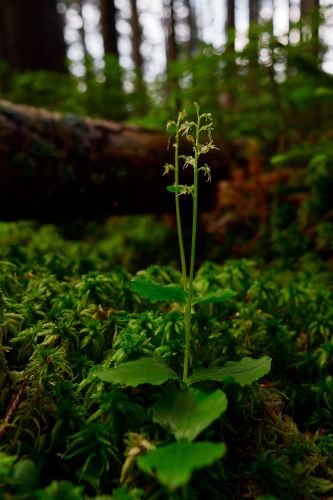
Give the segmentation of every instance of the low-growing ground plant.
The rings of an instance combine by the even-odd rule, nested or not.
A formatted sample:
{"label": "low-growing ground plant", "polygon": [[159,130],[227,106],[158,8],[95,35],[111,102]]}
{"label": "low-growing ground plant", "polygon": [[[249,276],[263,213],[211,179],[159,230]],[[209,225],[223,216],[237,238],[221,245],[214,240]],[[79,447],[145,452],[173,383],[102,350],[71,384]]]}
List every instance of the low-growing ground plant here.
{"label": "low-growing ground plant", "polygon": [[[195,293],[194,284],[199,188],[199,176],[201,172],[209,182],[211,175],[210,167],[205,163],[201,165],[201,157],[215,148],[212,137],[213,125],[211,113],[200,113],[199,105],[195,103],[195,121],[186,120],[186,111],[179,112],[177,121],[168,122],[168,129],[174,136],[174,164],[165,165],[164,174],[174,173],[174,183],[167,188],[175,197],[175,206],[181,268],[181,284],[172,284],[164,285],[142,277],[133,278],[130,286],[131,290],[148,301],[169,303],[171,307],[176,304],[183,310],[184,326],[184,356],[182,377],[162,359],[157,356],[140,358],[122,364],[117,367],[100,371],[97,375],[102,381],[133,387],[145,384],[160,386],[167,381],[176,380],[178,387],[173,384],[153,406],[151,410],[153,421],[165,429],[174,436],[176,442],[159,447],[151,446],[147,453],[138,458],[138,466],[145,472],[155,471],[157,479],[172,492],[188,483],[194,470],[210,465],[225,455],[226,449],[224,442],[194,441],[207,427],[224,413],[227,407],[227,397],[221,389],[212,390],[208,387],[204,390],[191,386],[208,382],[222,382],[232,380],[242,386],[250,384],[269,372],[270,368],[270,359],[267,355],[257,359],[246,357],[238,361],[229,361],[224,366],[215,365],[195,370],[190,374],[192,316],[194,307],[208,307],[212,304],[219,304],[235,296],[236,292],[230,289],[222,289],[213,292]],[[190,256],[190,262],[188,268],[182,229],[180,199],[184,194],[192,197],[192,230]],[[180,162],[183,162],[183,167],[193,169],[193,185],[180,184]],[[180,153],[180,138],[183,134],[191,144],[193,153],[186,156]]]}

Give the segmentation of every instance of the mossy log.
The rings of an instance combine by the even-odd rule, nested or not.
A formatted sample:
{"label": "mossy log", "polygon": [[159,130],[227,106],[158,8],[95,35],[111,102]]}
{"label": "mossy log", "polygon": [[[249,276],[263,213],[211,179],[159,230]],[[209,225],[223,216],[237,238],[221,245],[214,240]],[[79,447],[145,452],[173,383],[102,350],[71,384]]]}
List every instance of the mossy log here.
{"label": "mossy log", "polygon": [[[172,212],[174,207],[173,197],[166,190],[166,186],[173,181],[162,175],[164,162],[172,162],[173,148],[168,146],[168,137],[161,132],[125,124],[61,114],[0,100],[0,220],[34,219],[45,221],[59,221],[71,218],[94,218],[122,214]],[[213,202],[216,181],[226,176],[226,164],[224,152],[215,150],[206,159],[214,171],[212,184],[202,183],[201,209],[207,209]]]}

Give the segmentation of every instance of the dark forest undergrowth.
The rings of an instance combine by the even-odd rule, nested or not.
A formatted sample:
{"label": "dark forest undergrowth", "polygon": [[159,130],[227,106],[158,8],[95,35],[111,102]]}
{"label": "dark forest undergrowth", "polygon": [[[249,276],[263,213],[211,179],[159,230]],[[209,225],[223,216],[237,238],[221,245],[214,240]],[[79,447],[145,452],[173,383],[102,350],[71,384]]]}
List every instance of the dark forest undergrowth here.
{"label": "dark forest undergrowth", "polygon": [[[151,409],[164,391],[172,388],[176,382],[170,380],[158,387],[145,384],[133,388],[101,381],[96,375],[96,369],[117,366],[141,356],[162,359],[175,369],[183,363],[183,316],[178,304],[149,303],[131,290],[130,283],[134,275],[166,285],[180,282],[180,273],[176,270],[175,239],[172,229],[156,218],[138,217],[111,220],[106,226],[90,226],[86,231],[87,236],[79,240],[68,240],[55,226],[40,226],[31,222],[2,223],[0,227],[1,323],[1,420],[0,491],[3,499],[160,498],[265,498],[294,499],[331,498],[333,485],[332,354],[333,309],[331,272],[327,260],[310,249],[288,261],[281,259],[269,262],[257,257],[203,260],[195,275],[194,288],[197,293],[231,288],[237,295],[222,303],[197,306],[193,317],[191,366],[196,368],[221,365],[248,356],[255,358],[265,355],[272,358],[271,371],[252,384],[241,386],[230,378],[212,385],[225,391],[228,401],[227,410],[200,434],[200,440],[226,444],[226,455],[194,473],[192,479],[180,488],[172,487],[153,468],[150,473],[137,466],[138,458],[152,448],[171,444],[171,433],[154,418]],[[206,391],[208,382],[201,382],[200,389]]]}

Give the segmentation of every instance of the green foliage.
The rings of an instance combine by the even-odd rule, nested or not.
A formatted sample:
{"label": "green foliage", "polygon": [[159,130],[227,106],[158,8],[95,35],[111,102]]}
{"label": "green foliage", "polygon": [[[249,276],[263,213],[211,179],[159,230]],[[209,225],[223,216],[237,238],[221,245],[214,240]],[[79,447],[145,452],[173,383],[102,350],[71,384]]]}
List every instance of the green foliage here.
{"label": "green foliage", "polygon": [[[13,475],[13,466],[31,459],[44,482],[35,486],[35,494],[41,498],[68,490],[67,496],[113,495],[126,461],[126,485],[120,490],[130,498],[149,498],[156,494],[165,495],[164,486],[139,470],[136,462],[148,450],[141,443],[145,439],[159,450],[169,445],[173,435],[191,439],[200,434],[215,445],[223,439],[229,451],[222,460],[193,474],[189,488],[190,495],[205,496],[205,492],[220,491],[223,477],[223,496],[231,499],[237,485],[240,498],[247,493],[246,484],[254,485],[257,492],[285,496],[290,491],[303,491],[305,497],[319,498],[332,481],[328,469],[331,459],[332,414],[331,341],[332,292],[326,264],[312,254],[300,259],[295,268],[272,265],[265,268],[251,259],[230,260],[221,265],[206,261],[196,272],[193,285],[196,298],[233,289],[238,293],[221,303],[195,304],[192,314],[192,364],[195,372],[187,379],[188,385],[197,382],[199,388],[183,387],[179,374],[182,363],[184,322],[181,303],[151,303],[150,308],[129,289],[132,275],[121,266],[110,270],[113,260],[103,261],[98,249],[111,243],[109,238],[91,244],[64,239],[54,227],[40,227],[24,222],[0,225],[0,274],[2,294],[0,298],[1,346],[0,404],[2,416],[9,415],[1,437],[6,465],[0,481],[4,493],[18,496],[19,484]],[[136,274],[163,286],[181,281],[181,274],[171,267],[153,265]],[[260,450],[279,463],[272,476],[262,476],[256,461]],[[136,374],[126,368],[127,360],[136,363],[141,356],[146,357],[142,384]],[[121,369],[126,380],[105,382],[96,375],[104,370],[112,376]],[[128,433],[140,433],[143,437],[129,449],[130,455],[123,456]],[[162,385],[150,385],[154,376],[154,361],[163,369]],[[245,370],[235,384],[232,372],[238,366]],[[219,380],[211,383],[206,376],[211,369]],[[308,430],[314,436],[310,443],[302,432]],[[167,416],[155,421],[156,409]],[[130,250],[141,247],[143,235]],[[280,481],[281,476],[294,484],[287,486]],[[144,226],[149,240],[152,226]],[[224,391],[229,403],[223,411]],[[253,381],[260,377],[265,390]],[[303,472],[311,469],[309,482]],[[16,401],[10,414],[12,395]],[[291,416],[302,431],[297,432]],[[91,263],[84,269],[83,259]],[[272,357],[272,371],[267,372]],[[288,398],[279,396],[280,389]],[[191,380],[199,374],[202,378]]]}
{"label": "green foliage", "polygon": [[148,280],[143,278],[139,277],[131,281],[130,288],[132,291],[147,299],[152,302],[164,301],[169,302],[174,301],[178,302],[182,304],[186,303],[186,294],[180,286],[176,285],[162,285]]}
{"label": "green foliage", "polygon": [[30,498],[38,486],[38,472],[35,463],[28,459],[23,459],[17,460],[18,457],[14,455],[10,456],[1,451],[0,452],[0,494],[6,499],[6,494],[10,492],[15,493],[15,498],[24,500]]}
{"label": "green foliage", "polygon": [[146,455],[139,458],[138,463],[139,467],[147,473],[155,469],[158,480],[169,489],[173,491],[187,483],[190,479],[194,471],[210,465],[223,456],[226,450],[225,445],[220,443],[202,442],[194,443],[174,443],[149,451]]}
{"label": "green foliage", "polygon": [[84,500],[83,491],[83,487],[75,485],[68,481],[54,481],[48,486],[42,490],[38,490],[35,495],[36,495],[36,500],[56,500],[57,498],[61,498],[65,500]]}
{"label": "green foliage", "polygon": [[115,368],[102,370],[96,374],[101,380],[115,384],[128,385],[126,386],[136,387],[141,384],[161,385],[166,381],[172,379],[179,379],[178,374],[173,370],[160,358],[150,358],[141,358],[137,360],[124,363]]}
{"label": "green foliage", "polygon": [[[249,45],[241,51],[220,53],[206,44],[188,60],[175,61],[170,69],[183,91],[173,93],[165,103],[165,82],[150,86],[154,99],[123,92],[119,65],[110,59],[102,72],[86,61],[87,74],[80,80],[36,71],[18,75],[0,66],[0,97],[75,113],[122,120],[140,113],[144,101],[148,114],[140,120],[148,127],[163,127],[174,107],[188,107],[190,116],[179,115],[178,132],[185,135],[194,150],[185,155],[176,154],[174,165],[166,165],[165,172],[174,175],[184,165],[194,170],[198,154],[213,146],[210,137],[196,143],[197,111],[190,103],[198,100],[207,113],[202,126],[210,127],[209,112],[214,112],[216,138],[222,138],[227,163],[242,169],[258,191],[245,190],[245,199],[262,200],[261,212],[248,215],[241,196],[235,209],[222,208],[216,227],[223,230],[210,239],[193,275],[193,296],[189,312],[191,336],[186,345],[190,370],[184,386],[179,376],[184,350],[184,321],[182,305],[188,300],[187,277],[173,268],[177,257],[175,235],[155,217],[115,218],[103,227],[91,224],[82,230],[87,234],[82,241],[64,239],[63,234],[75,236],[79,228],[68,226],[62,230],[30,222],[0,223],[0,403],[1,415],[0,494],[6,498],[112,498],[166,498],[168,488],[177,499],[176,489],[184,485],[183,498],[327,498],[332,492],[332,360],[333,317],[331,279],[332,222],[331,205],[332,179],[332,78],[321,69],[322,48],[305,35],[298,45],[280,43],[267,25],[251,32]],[[194,201],[195,181],[188,186],[180,180],[168,188],[179,204],[187,194]],[[40,160],[53,153],[41,140],[33,145],[33,152]],[[170,442],[171,437],[191,441],[201,433],[212,442]],[[197,165],[197,171],[210,180],[209,166]],[[250,259],[229,259],[230,253],[243,256],[250,248]],[[267,62],[257,60],[259,42]],[[243,226],[233,225],[239,209]],[[16,156],[17,165],[30,160]],[[176,135],[177,127],[172,123],[170,133]],[[212,255],[215,262],[202,261]]]}
{"label": "green foliage", "polygon": [[157,423],[173,434],[177,441],[184,441],[191,442],[206,428],[223,413],[225,412],[227,405],[227,399],[225,394],[220,390],[208,393],[198,389],[189,388],[184,391],[172,391],[154,405],[152,411],[153,421]]}
{"label": "green foliage", "polygon": [[271,368],[271,358],[264,356],[256,360],[248,357],[243,358],[241,361],[229,361],[222,367],[212,367],[195,371],[193,373],[187,380],[188,385],[204,381],[235,382],[242,386],[250,384],[267,374],[268,374]]}
{"label": "green foliage", "polygon": [[193,305],[202,304],[200,305],[207,304],[215,304],[223,302],[237,295],[237,293],[232,290],[220,290],[220,291],[209,293],[201,297],[193,299]]}

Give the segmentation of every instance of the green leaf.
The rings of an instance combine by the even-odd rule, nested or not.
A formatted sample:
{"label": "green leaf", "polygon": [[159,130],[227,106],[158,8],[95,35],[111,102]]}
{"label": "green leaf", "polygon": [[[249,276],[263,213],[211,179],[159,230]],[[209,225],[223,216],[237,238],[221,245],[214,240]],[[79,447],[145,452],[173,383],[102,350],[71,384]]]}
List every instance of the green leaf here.
{"label": "green leaf", "polygon": [[313,147],[304,147],[301,149],[294,149],[282,154],[276,155],[271,158],[271,163],[273,166],[291,163],[301,161],[305,161],[309,159],[313,154]]}
{"label": "green leaf", "polygon": [[269,373],[271,366],[271,358],[264,356],[258,359],[246,357],[239,361],[230,361],[221,367],[212,367],[195,371],[185,382],[189,385],[204,381],[214,381],[223,382],[232,381],[237,383],[242,386],[248,385],[257,380],[268,373]]}
{"label": "green leaf", "polygon": [[180,379],[179,375],[164,362],[161,358],[147,357],[124,363],[114,368],[104,369],[96,373],[97,377],[104,381],[132,387],[136,387],[141,384],[161,385],[161,384],[170,379]]}
{"label": "green leaf", "polygon": [[173,301],[183,304],[187,303],[186,302],[186,294],[182,287],[178,285],[164,285],[153,282],[144,278],[137,277],[133,279],[130,284],[130,289],[134,292],[143,297],[153,302],[164,301],[168,302]]}
{"label": "green leaf", "polygon": [[55,500],[59,499],[64,500],[84,500],[84,496],[83,492],[84,486],[78,486],[68,481],[64,480],[59,481],[55,480],[45,488],[41,490],[36,491],[34,497],[37,500]]}
{"label": "green leaf", "polygon": [[190,388],[182,392],[174,390],[170,392],[167,396],[156,403],[153,407],[153,421],[161,426],[173,434],[177,441],[186,441],[191,442],[206,428],[226,410],[227,404],[227,399],[225,393],[220,390],[209,393],[202,390]]}
{"label": "green leaf", "polygon": [[14,464],[17,459],[17,455],[8,455],[4,452],[0,450],[0,477],[3,481],[3,479],[9,477],[12,471],[12,468]]}
{"label": "green leaf", "polygon": [[17,482],[19,491],[25,493],[34,491],[38,486],[38,473],[35,463],[28,459],[22,459],[15,464],[13,468],[13,477]]}
{"label": "green leaf", "polygon": [[224,443],[200,442],[195,443],[175,443],[148,451],[146,455],[139,456],[137,462],[140,469],[148,473],[153,469],[160,483],[172,491],[186,484],[191,478],[193,472],[204,467],[212,465],[215,461],[224,456],[226,449]]}
{"label": "green leaf", "polygon": [[174,185],[170,185],[166,188],[168,192],[175,193],[180,193],[185,187],[185,185],[180,185],[176,186]]}
{"label": "green leaf", "polygon": [[225,301],[237,295],[237,292],[234,291],[230,289],[225,289],[227,290],[221,290],[207,294],[199,298],[193,300],[193,305],[200,304],[220,303]]}
{"label": "green leaf", "polygon": [[333,97],[333,89],[331,88],[323,87],[319,87],[317,88],[316,88],[314,93],[316,97],[321,97],[325,98],[329,97]]}

